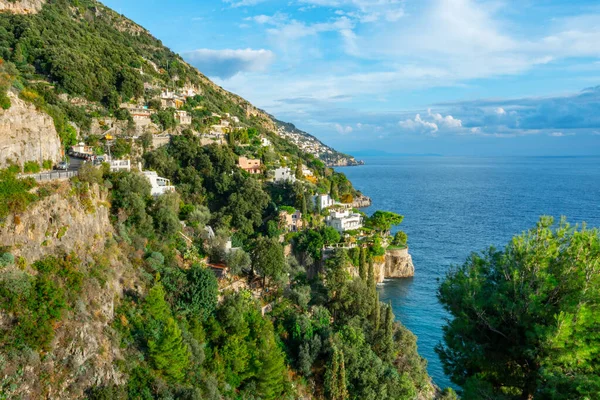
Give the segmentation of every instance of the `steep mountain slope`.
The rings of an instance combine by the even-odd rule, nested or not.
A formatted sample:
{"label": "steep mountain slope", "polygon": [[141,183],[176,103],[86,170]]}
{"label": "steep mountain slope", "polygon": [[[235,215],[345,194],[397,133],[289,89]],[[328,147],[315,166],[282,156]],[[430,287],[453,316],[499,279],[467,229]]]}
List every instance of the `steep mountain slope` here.
{"label": "steep mountain slope", "polygon": [[[25,86],[33,89],[43,97],[45,102],[57,108],[55,119],[67,119],[76,123],[84,132],[88,132],[91,122],[88,114],[93,113],[97,116],[112,114],[120,104],[136,98],[151,98],[157,91],[187,89],[199,94],[201,98],[194,114],[193,126],[201,132],[214,114],[228,113],[238,118],[244,126],[254,127],[264,132],[286,137],[300,133],[304,150],[328,163],[338,165],[355,165],[353,158],[337,152],[289,124],[282,123],[242,98],[219,87],[152,36],[142,27],[93,0],[50,0],[41,8],[42,0],[32,4],[26,2],[1,0],[0,9],[5,11],[0,17],[0,57],[15,65],[17,71],[12,71]],[[68,95],[56,99],[62,93]]]}

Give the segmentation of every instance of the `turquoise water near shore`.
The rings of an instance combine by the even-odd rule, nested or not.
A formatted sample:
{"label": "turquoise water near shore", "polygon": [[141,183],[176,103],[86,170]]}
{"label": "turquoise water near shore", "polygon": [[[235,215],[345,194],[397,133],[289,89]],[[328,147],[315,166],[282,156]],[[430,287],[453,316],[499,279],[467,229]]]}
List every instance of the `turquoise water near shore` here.
{"label": "turquoise water near shore", "polygon": [[550,157],[466,158],[454,157],[365,157],[365,166],[336,168],[350,179],[356,188],[372,198],[374,204],[363,211],[370,213],[378,209],[393,211],[406,216],[400,228],[408,234],[410,251],[417,271],[414,278],[402,280],[388,280],[379,288],[382,301],[391,302],[396,317],[418,336],[419,353],[429,361],[428,370],[437,385],[445,387],[451,384],[444,373],[433,347],[442,340],[442,326],[447,316],[436,298],[436,288],[450,266],[463,263],[470,252],[482,250],[491,245],[502,247],[516,234],[534,226],[540,215],[567,216],[570,223],[586,222],[591,227],[600,227],[600,158]]}

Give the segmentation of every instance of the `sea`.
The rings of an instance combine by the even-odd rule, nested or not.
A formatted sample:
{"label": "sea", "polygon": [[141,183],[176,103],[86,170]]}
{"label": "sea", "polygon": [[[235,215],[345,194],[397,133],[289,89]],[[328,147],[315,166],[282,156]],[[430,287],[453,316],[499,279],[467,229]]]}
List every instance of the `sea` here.
{"label": "sea", "polygon": [[442,327],[448,317],[436,297],[437,288],[450,266],[463,264],[470,253],[481,251],[490,246],[503,248],[513,236],[535,226],[541,215],[551,215],[558,219],[565,215],[571,224],[587,222],[588,227],[600,227],[600,157],[512,157],[498,158],[452,157],[386,157],[364,157],[365,165],[354,167],[341,167],[336,169],[346,174],[356,188],[372,199],[372,206],[362,210],[369,214],[379,209],[391,211],[404,215],[404,221],[399,228],[408,234],[408,243],[415,267],[415,278],[387,280],[380,287],[380,300],[390,303],[397,318],[418,337],[419,352],[428,362],[428,371],[437,385],[442,388],[451,386],[456,388],[445,374],[434,348],[442,339]]}

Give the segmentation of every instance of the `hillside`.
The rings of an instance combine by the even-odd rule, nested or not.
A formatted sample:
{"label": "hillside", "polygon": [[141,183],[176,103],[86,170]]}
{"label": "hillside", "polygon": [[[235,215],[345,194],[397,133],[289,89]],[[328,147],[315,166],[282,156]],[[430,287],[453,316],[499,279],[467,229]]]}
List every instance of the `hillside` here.
{"label": "hillside", "polygon": [[[42,8],[43,1],[31,2],[2,0],[3,7],[13,11],[0,15],[0,57],[16,66],[17,71],[6,71],[13,75],[18,74],[22,83],[37,92],[50,107],[56,107],[83,131],[89,133],[93,125],[91,113],[97,118],[114,116],[118,119],[127,119],[122,113],[114,113],[126,103],[132,108],[137,104],[144,105],[163,92],[181,95],[186,93],[199,96],[194,108],[188,110],[192,118],[190,126],[199,133],[210,133],[215,114],[227,113],[238,119],[240,127],[255,127],[262,132],[287,138],[298,133],[304,138],[301,142],[295,142],[304,150],[328,164],[337,165],[355,165],[354,159],[330,148],[306,133],[297,130],[293,125],[282,123],[238,96],[219,87],[149,34],[147,30],[95,1],[87,0],[72,2],[57,0],[50,1]],[[157,125],[157,132],[167,130],[172,126],[162,123]],[[54,119],[66,119],[61,114]],[[63,40],[68,35],[69,41]]]}
{"label": "hillside", "polygon": [[[0,13],[0,144],[11,152],[0,152],[0,399],[284,399],[413,399],[452,398],[437,392],[417,351],[416,337],[395,319],[391,307],[379,301],[376,283],[392,273],[386,267],[409,261],[406,233],[390,234],[404,217],[381,210],[369,216],[352,207],[367,201],[346,178],[282,132],[280,123],[242,99],[219,88],[148,34],[143,28],[92,0],[2,1],[2,8],[10,3],[10,13]],[[68,177],[37,172],[50,169],[67,151],[71,156]],[[320,143],[289,125],[289,132]]]}

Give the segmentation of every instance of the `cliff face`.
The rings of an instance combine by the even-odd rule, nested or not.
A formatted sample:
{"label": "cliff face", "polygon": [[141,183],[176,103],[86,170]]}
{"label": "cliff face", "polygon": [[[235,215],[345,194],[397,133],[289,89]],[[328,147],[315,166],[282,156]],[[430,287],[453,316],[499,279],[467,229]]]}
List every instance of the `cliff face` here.
{"label": "cliff face", "polygon": [[382,283],[385,279],[396,278],[404,278],[413,277],[415,270],[411,256],[407,249],[401,249],[387,250],[385,256],[384,262],[374,264],[374,270],[377,283]]}
{"label": "cliff face", "polygon": [[8,95],[12,106],[7,110],[0,110],[0,168],[4,168],[11,161],[21,165],[28,161],[35,161],[41,164],[45,160],[60,161],[62,154],[61,144],[52,119],[49,115],[37,110],[33,105],[28,104],[9,91]]}
{"label": "cliff face", "polygon": [[[40,353],[30,349],[17,354],[8,355],[0,361],[0,376],[4,377],[3,383],[15,381],[14,387],[5,386],[0,391],[9,398],[35,399],[42,398],[84,398],[84,390],[89,387],[124,383],[125,379],[118,368],[118,361],[122,359],[118,336],[111,327],[115,306],[125,289],[136,289],[139,283],[136,273],[120,246],[112,238],[113,228],[109,219],[107,193],[96,186],[91,188],[85,197],[75,194],[70,183],[64,182],[56,186],[47,187],[53,194],[31,205],[27,211],[17,216],[9,216],[0,227],[0,247],[4,247],[19,260],[15,265],[0,270],[0,281],[19,274],[36,275],[30,264],[46,256],[62,256],[75,253],[78,260],[77,268],[84,276],[79,297],[72,309],[64,310],[59,322],[53,327],[55,335],[49,349]],[[12,316],[0,311],[0,331],[12,328]]]}
{"label": "cliff face", "polygon": [[102,250],[107,237],[111,236],[113,229],[110,222],[106,199],[107,194],[96,187],[91,189],[89,195],[90,201],[84,206],[75,194],[70,193],[70,186],[67,182],[56,188],[57,192],[34,204],[23,214],[9,216],[5,222],[0,228],[0,247],[8,246],[15,257],[23,257],[28,263],[37,260],[47,255],[51,255],[61,251],[74,252],[81,258],[85,258],[89,254]]}
{"label": "cliff face", "polygon": [[372,201],[370,197],[361,194],[361,195],[354,198],[352,205],[353,208],[364,208],[368,207],[372,205]]}
{"label": "cliff face", "polygon": [[15,0],[17,1],[0,0],[0,12],[8,12],[18,14],[30,14],[39,12],[44,4],[46,0]]}

